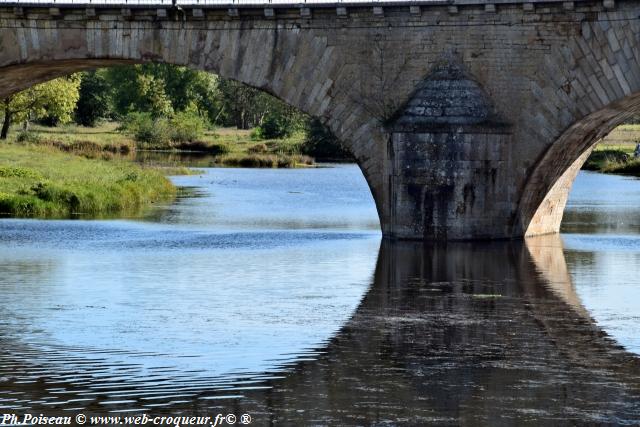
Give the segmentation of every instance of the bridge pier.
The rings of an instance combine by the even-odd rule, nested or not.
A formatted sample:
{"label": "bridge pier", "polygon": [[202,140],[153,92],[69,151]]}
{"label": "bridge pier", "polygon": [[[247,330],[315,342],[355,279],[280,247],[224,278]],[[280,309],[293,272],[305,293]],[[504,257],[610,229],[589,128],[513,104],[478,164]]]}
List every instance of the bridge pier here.
{"label": "bridge pier", "polygon": [[411,99],[389,126],[390,137],[388,151],[390,222],[383,230],[387,236],[399,239],[450,240],[511,238],[515,205],[512,199],[514,192],[512,175],[518,171],[510,170],[508,159],[512,137],[509,126],[498,117],[482,88],[456,62],[446,61],[436,67],[414,93]]}

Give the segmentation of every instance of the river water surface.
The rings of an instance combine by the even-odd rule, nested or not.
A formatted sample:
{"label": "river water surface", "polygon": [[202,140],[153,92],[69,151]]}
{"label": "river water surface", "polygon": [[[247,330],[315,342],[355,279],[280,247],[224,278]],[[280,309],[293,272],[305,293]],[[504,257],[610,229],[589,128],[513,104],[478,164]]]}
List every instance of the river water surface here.
{"label": "river water surface", "polygon": [[640,180],[582,172],[576,181],[565,215],[562,235],[509,243],[461,243],[438,246],[382,241],[374,204],[359,168],[348,164],[327,168],[284,170],[206,168],[201,175],[174,177],[175,183],[189,190],[173,205],[157,207],[147,218],[127,220],[0,220],[0,413],[118,415],[135,413],[185,415],[250,414],[253,425],[404,425],[639,424],[640,416]]}

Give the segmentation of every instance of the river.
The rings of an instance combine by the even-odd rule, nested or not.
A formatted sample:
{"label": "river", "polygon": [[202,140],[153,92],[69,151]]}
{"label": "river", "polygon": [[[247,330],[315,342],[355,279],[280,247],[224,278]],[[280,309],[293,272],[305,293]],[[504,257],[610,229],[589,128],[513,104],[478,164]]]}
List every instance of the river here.
{"label": "river", "polygon": [[568,202],[561,236],[547,236],[519,242],[457,243],[444,247],[382,241],[373,201],[360,170],[352,165],[286,170],[214,168],[197,175],[171,178],[187,192],[174,204],[156,207],[146,218],[122,220],[39,220],[3,219],[0,225],[0,413],[63,415],[228,415],[251,415],[251,425],[321,425],[638,424],[640,419],[640,179],[581,172]]}

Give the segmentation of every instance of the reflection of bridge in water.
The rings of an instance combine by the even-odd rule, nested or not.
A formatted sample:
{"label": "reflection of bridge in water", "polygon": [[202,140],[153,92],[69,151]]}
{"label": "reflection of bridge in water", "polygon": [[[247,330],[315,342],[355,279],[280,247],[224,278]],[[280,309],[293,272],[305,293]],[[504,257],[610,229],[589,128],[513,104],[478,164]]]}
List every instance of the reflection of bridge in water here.
{"label": "reflection of bridge in water", "polygon": [[[160,386],[151,397],[139,390],[152,378],[127,379],[127,370],[135,366],[113,366],[108,384],[84,382],[43,365],[30,365],[11,358],[12,351],[28,355],[28,350],[18,350],[19,341],[4,340],[0,361],[14,366],[17,380],[0,377],[3,396],[27,400],[32,411],[68,415],[70,408],[82,407],[83,413],[104,415],[107,410],[136,410],[143,408],[153,414],[212,415],[219,413],[251,414],[255,425],[520,425],[528,421],[548,425],[640,423],[640,359],[627,352],[596,327],[574,292],[567,270],[560,238],[552,236],[529,239],[525,242],[456,243],[445,246],[424,246],[420,243],[382,242],[373,284],[350,320],[325,347],[310,353],[314,359],[297,361],[271,379],[236,381],[216,390],[215,381],[198,383],[202,394],[181,395],[179,371],[171,388]],[[101,373],[99,361],[76,357],[70,362],[89,372]],[[62,392],[64,403],[53,405]],[[219,398],[243,395],[239,400]],[[220,397],[210,398],[212,390]],[[89,390],[92,398],[84,402]],[[99,402],[112,401],[108,407]]]}
{"label": "reflection of bridge in water", "polygon": [[595,326],[576,296],[568,275],[560,239],[554,236],[527,240],[526,244],[493,243],[484,245],[460,243],[439,248],[407,243],[395,244],[383,243],[373,285],[351,320],[331,342],[318,360],[299,363],[285,379],[273,381],[273,389],[264,394],[249,395],[253,401],[240,409],[276,420],[286,420],[301,425],[367,425],[386,422],[410,425],[441,424],[483,425],[520,424],[526,421],[551,424],[619,423],[640,420],[640,360],[620,347]]}

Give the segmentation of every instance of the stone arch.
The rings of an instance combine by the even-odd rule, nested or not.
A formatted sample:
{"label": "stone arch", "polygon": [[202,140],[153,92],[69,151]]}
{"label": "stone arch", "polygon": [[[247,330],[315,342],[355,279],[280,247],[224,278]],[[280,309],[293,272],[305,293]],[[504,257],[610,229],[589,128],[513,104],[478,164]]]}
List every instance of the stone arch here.
{"label": "stone arch", "polygon": [[602,109],[588,115],[568,128],[551,146],[537,163],[525,187],[520,204],[520,226],[526,235],[546,234],[559,232],[563,212],[573,183],[579,171],[599,141],[627,119],[640,112],[640,91],[613,103]]}
{"label": "stone arch", "polygon": [[[105,62],[164,62],[212,72],[264,90],[325,123],[354,155],[373,192],[384,236],[422,240],[520,238],[526,234],[557,233],[569,185],[591,143],[635,108],[640,87],[640,8],[637,2],[590,1],[580,2],[553,2],[446,5],[437,3],[408,6],[402,2],[373,7],[369,4],[329,5],[294,7],[290,5],[222,7],[186,7],[184,16],[176,20],[170,9],[142,6],[121,6],[0,7],[0,95],[59,72],[64,60],[80,69]],[[416,167],[395,156],[391,131],[383,126],[400,113],[429,73],[448,53],[458,61],[486,98],[501,125],[476,131],[468,126],[452,138],[435,142],[433,149],[447,149],[459,164],[448,171],[460,177],[470,170],[478,171],[441,192],[447,203],[442,203],[438,232],[423,232],[417,227],[393,227],[396,216],[397,170],[410,170],[419,182],[447,173],[447,164],[422,155]],[[420,209],[413,196],[402,203],[401,221],[411,222],[410,212]]]}
{"label": "stone arch", "polygon": [[[331,40],[331,32],[323,29],[301,31],[299,26],[264,19],[234,20],[224,17],[211,21],[190,19],[176,22],[169,19],[155,19],[156,9],[146,9],[136,12],[149,20],[127,20],[119,16],[104,21],[87,19],[70,23],[50,20],[45,10],[42,19],[14,19],[12,25],[0,28],[0,98],[38,83],[73,72],[114,65],[153,62],[174,64],[214,73],[264,91],[305,113],[320,119],[353,154],[368,183],[383,224],[385,200],[382,170],[385,135],[378,118],[372,117],[366,105],[355,100],[349,79],[354,71],[346,61],[341,47]],[[70,12],[84,14],[83,8]]]}
{"label": "stone arch", "polygon": [[640,36],[640,24],[637,19],[637,5],[625,4],[610,10],[604,10],[595,15],[586,15],[574,23],[567,38],[557,43],[554,49],[544,56],[532,74],[530,82],[531,98],[519,127],[521,133],[516,137],[529,141],[539,141],[539,149],[531,151],[532,157],[526,166],[526,175],[519,192],[512,236],[548,234],[559,232],[562,216],[573,181],[597,142],[630,117],[640,111],[640,51],[637,41]]}

